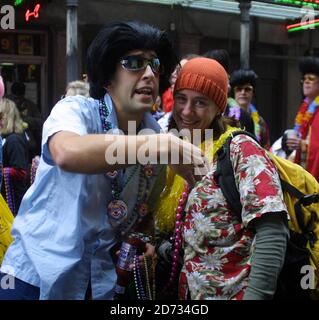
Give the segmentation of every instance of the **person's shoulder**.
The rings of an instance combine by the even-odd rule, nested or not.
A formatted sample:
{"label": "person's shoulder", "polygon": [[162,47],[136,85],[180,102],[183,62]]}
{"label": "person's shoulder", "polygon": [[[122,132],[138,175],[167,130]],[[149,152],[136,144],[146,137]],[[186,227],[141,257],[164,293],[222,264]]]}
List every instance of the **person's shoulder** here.
{"label": "person's shoulder", "polygon": [[89,97],[79,96],[69,96],[59,101],[53,108],[49,116],[46,120],[45,125],[45,134],[47,129],[51,130],[59,124],[65,126],[78,126],[85,127],[90,132],[94,133],[98,131],[99,126],[100,122],[99,111],[99,100],[94,99]]}
{"label": "person's shoulder", "polygon": [[77,96],[68,96],[61,100],[57,102],[53,109],[60,109],[60,108],[64,109],[64,113],[70,110],[81,112],[86,110],[87,109],[91,109],[97,106],[98,106],[98,100],[92,98],[79,95],[75,95]]}
{"label": "person's shoulder", "polygon": [[90,97],[88,97],[81,95],[76,95],[72,96],[67,96],[59,101],[59,103],[77,103],[81,105],[85,105],[87,104],[94,103],[99,100],[97,100]]}
{"label": "person's shoulder", "polygon": [[231,146],[237,145],[238,146],[245,144],[251,145],[251,146],[260,148],[260,144],[253,138],[250,135],[243,133],[239,134],[237,134],[231,141]]}
{"label": "person's shoulder", "polygon": [[319,121],[319,107],[317,107],[316,111],[315,111],[313,120]]}
{"label": "person's shoulder", "polygon": [[25,144],[26,143],[25,134],[23,133],[17,133],[13,132],[5,137],[6,141],[6,144],[21,143]]}
{"label": "person's shoulder", "polygon": [[268,127],[267,123],[263,117],[259,114],[259,118],[260,120],[259,121],[261,126],[265,126]]}

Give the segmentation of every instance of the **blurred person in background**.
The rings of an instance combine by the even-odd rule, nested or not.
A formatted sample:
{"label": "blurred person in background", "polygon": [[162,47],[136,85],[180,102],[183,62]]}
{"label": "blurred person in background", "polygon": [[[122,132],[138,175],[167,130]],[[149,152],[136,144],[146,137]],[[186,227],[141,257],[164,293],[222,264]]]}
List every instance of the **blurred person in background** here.
{"label": "blurred person in background", "polygon": [[[227,100],[227,105],[224,114],[224,116],[236,118],[235,119],[240,122],[241,128],[253,134],[254,134],[254,124],[249,113],[239,106],[235,99],[229,96]],[[229,76],[230,72],[230,58],[227,50],[223,49],[218,49],[212,50],[206,52],[201,56],[216,60],[218,62],[222,65]],[[229,86],[228,94],[230,94],[231,87]]]}
{"label": "blurred person in background", "polygon": [[271,148],[270,147],[270,142],[269,131],[268,126],[252,102],[256,91],[256,85],[257,77],[256,73],[252,70],[238,69],[233,72],[230,77],[231,94],[234,98],[239,106],[243,109],[250,114],[254,124],[254,133],[261,146],[267,149]]}
{"label": "blurred person in background", "polygon": [[301,80],[303,91],[304,99],[300,106],[295,119],[295,123],[292,130],[288,130],[283,134],[282,145],[287,154],[291,154],[288,158],[299,164],[309,172],[319,181],[319,98],[319,57],[308,56],[301,59],[299,66],[302,77]]}
{"label": "blurred person in background", "polygon": [[27,141],[25,136],[23,123],[18,110],[15,104],[12,100],[6,98],[0,99],[0,113],[1,117],[0,124],[0,131],[3,141],[3,182],[1,192],[8,204],[13,214],[16,215],[19,209],[21,201],[27,189],[28,163],[28,150]]}
{"label": "blurred person in background", "polygon": [[[4,255],[8,247],[12,241],[11,232],[11,228],[14,218],[11,211],[1,193],[0,196],[0,265],[1,265]],[[0,134],[0,189],[2,185],[2,139]],[[5,92],[3,80],[0,74],[0,104]],[[2,116],[0,113],[0,125],[2,122]]]}
{"label": "blurred person in background", "polygon": [[69,82],[66,88],[66,92],[64,96],[63,97],[71,96],[80,95],[87,97],[89,97],[89,83],[85,81],[79,80]]}
{"label": "blurred person in background", "polygon": [[14,82],[11,87],[11,94],[6,97],[13,101],[14,101],[18,109],[23,120],[27,124],[26,131],[27,136],[29,143],[29,162],[37,155],[41,155],[41,144],[42,132],[43,120],[40,112],[38,108],[35,103],[25,97],[26,87],[23,82]]}

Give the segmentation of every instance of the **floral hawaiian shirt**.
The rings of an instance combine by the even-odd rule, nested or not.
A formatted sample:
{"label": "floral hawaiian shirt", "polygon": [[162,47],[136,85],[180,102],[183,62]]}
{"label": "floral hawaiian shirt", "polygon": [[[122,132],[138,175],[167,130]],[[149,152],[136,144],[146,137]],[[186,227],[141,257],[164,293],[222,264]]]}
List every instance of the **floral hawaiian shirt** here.
{"label": "floral hawaiian shirt", "polygon": [[230,151],[231,161],[234,169],[236,185],[239,191],[242,205],[242,221],[240,221],[232,211],[216,182],[214,176],[216,170],[217,160],[213,161],[210,172],[199,182],[191,192],[185,209],[186,213],[183,230],[184,244],[184,263],[180,277],[179,286],[179,297],[186,300],[189,293],[192,300],[197,299],[201,300],[208,299],[242,299],[246,288],[247,288],[255,237],[253,230],[247,227],[250,221],[261,216],[265,213],[287,211],[283,198],[278,174],[273,164],[262,148],[252,139],[245,135],[238,135],[231,140]]}

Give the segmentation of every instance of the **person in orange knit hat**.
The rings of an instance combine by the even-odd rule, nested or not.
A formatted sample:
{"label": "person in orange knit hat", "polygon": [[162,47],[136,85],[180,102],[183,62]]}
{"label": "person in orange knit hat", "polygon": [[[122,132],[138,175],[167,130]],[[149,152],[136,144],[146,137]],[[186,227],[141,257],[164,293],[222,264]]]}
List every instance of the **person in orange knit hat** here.
{"label": "person in orange knit hat", "polygon": [[[230,142],[230,158],[234,171],[235,181],[239,191],[242,207],[241,221],[225,198],[217,181],[216,173],[217,165],[217,152],[223,145],[231,134],[238,129],[234,125],[233,119],[225,119],[222,115],[227,103],[227,94],[228,78],[224,69],[217,61],[206,58],[194,58],[185,64],[178,76],[175,86],[173,115],[175,128],[193,131],[200,128],[202,135],[201,147],[205,146],[205,154],[209,161],[209,173],[196,183],[192,190],[183,179],[167,171],[166,187],[160,196],[156,209],[156,223],[159,234],[166,235],[171,239],[171,254],[168,278],[163,286],[163,293],[169,293],[178,291],[178,299],[206,300],[217,299],[252,299],[257,300],[272,299],[275,293],[278,276],[283,265],[289,232],[286,223],[286,209],[280,184],[280,180],[276,169],[264,150],[256,141],[244,134],[238,134]],[[203,132],[207,129],[213,129],[213,135],[207,139]],[[159,244],[158,257],[163,260],[161,246]],[[185,252],[181,256],[182,246]]]}
{"label": "person in orange knit hat", "polygon": [[158,119],[158,123],[161,127],[164,132],[168,131],[169,124],[172,118],[172,111],[174,103],[173,93],[175,84],[176,82],[177,76],[179,72],[186,62],[196,57],[198,57],[198,55],[190,53],[182,57],[182,58],[179,63],[176,67],[174,71],[171,75],[169,80],[171,85],[162,95],[162,106],[163,110],[165,113],[162,117]]}

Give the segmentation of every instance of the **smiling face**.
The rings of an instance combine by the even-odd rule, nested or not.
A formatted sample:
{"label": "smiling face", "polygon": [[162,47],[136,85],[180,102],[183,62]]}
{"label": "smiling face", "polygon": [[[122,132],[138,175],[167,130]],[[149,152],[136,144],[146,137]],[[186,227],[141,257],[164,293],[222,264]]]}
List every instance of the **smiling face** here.
{"label": "smiling face", "polygon": [[[154,72],[149,64],[140,70],[131,70],[125,69],[125,65],[119,61],[117,67],[115,74],[110,84],[107,88],[107,90],[113,101],[119,118],[126,118],[130,119],[139,118],[147,111],[150,111],[157,98],[159,90],[159,73]],[[157,57],[154,51],[133,50],[127,53],[125,57],[138,56],[149,60]]]}
{"label": "smiling face", "polygon": [[189,89],[185,89],[177,92],[174,96],[174,101],[173,116],[179,130],[184,129],[188,129],[192,131],[194,129],[208,129],[219,111],[219,109],[213,101],[206,96],[198,92]]}

